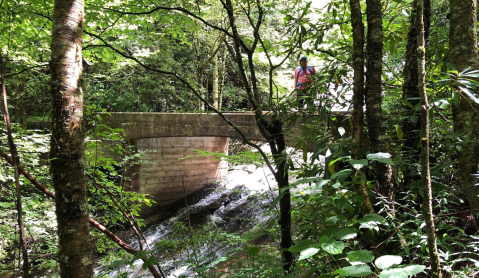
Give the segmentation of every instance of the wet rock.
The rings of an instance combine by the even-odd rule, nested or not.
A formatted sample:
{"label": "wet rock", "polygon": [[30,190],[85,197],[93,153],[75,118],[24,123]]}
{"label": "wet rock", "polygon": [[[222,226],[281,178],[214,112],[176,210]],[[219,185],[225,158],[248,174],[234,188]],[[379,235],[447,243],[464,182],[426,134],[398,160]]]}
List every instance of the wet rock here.
{"label": "wet rock", "polygon": [[210,212],[207,208],[200,210],[189,214],[188,219],[189,217],[189,223],[193,226],[199,226],[204,224],[208,221],[208,217],[211,213]]}
{"label": "wet rock", "polygon": [[171,217],[177,213],[181,209],[186,207],[186,205],[191,206],[197,203],[202,199],[206,197],[213,192],[213,191],[218,185],[214,183],[207,184],[202,188],[197,190],[186,196],[186,203],[185,199],[181,199],[174,202],[173,203],[163,207],[160,207],[157,212],[150,216],[144,219],[144,223],[148,226],[153,225],[160,222],[165,219]]}
{"label": "wet rock", "polygon": [[230,202],[235,201],[241,199],[241,193],[240,193],[236,191],[232,191],[227,193],[226,196],[224,204],[225,206],[229,204]]}
{"label": "wet rock", "polygon": [[227,194],[224,194],[219,197],[219,198],[215,200],[207,206],[207,207],[211,214],[212,213],[213,213],[225,204],[225,202],[229,202],[229,199]]}

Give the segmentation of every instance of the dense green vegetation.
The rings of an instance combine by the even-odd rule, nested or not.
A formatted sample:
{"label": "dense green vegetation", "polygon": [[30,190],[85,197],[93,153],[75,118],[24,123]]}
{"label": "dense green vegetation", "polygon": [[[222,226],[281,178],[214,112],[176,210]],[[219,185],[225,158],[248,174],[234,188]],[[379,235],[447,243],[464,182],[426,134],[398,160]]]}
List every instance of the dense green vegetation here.
{"label": "dense green vegetation", "polygon": [[[26,276],[92,277],[92,261],[115,267],[141,261],[154,277],[166,277],[171,266],[162,263],[185,251],[173,266],[185,266],[197,277],[477,277],[479,266],[479,251],[476,176],[479,164],[479,117],[476,0],[400,0],[248,1],[124,1],[34,0],[0,0],[0,66],[8,110],[2,105],[1,112],[5,120],[0,123],[0,216],[0,275]],[[145,224],[138,216],[142,205],[151,203],[148,196],[124,190],[124,173],[141,160],[141,153],[134,153],[122,139],[122,131],[103,126],[99,112],[198,112],[219,113],[223,111],[253,111],[271,152],[265,155],[256,142],[241,140],[250,150],[227,157],[233,163],[251,163],[269,169],[279,187],[253,200],[273,199],[266,212],[272,220],[245,234],[228,233],[215,226],[193,226],[187,221],[177,221],[169,238],[153,246],[130,247],[109,231],[132,230],[140,242]],[[316,69],[309,90],[317,107],[298,109],[297,90],[293,90],[293,73],[301,56],[306,56]],[[72,235],[88,237],[77,250],[66,247],[64,217],[59,210],[64,205],[89,211],[90,233],[71,227]],[[292,122],[304,120],[315,113],[292,151],[285,147],[284,128]],[[201,257],[199,252],[213,242],[233,247],[224,257]],[[60,86],[59,74],[68,70],[84,73],[74,80],[73,93]],[[61,42],[61,22],[76,18],[80,24],[72,31],[69,43]],[[77,65],[64,65],[55,60],[61,51],[73,45]],[[110,140],[118,162],[97,150],[98,138]],[[73,4],[85,13],[80,15],[57,12],[62,5]],[[86,206],[66,193],[71,189],[85,190]],[[9,138],[11,134],[19,154],[19,179],[15,174],[15,151]],[[79,145],[66,144],[80,155],[65,152],[64,142],[74,142]],[[69,96],[77,102],[63,106],[62,96]],[[80,167],[65,168],[70,160],[79,161]],[[47,121],[46,129],[26,129]],[[295,160],[299,153],[304,157],[300,164]],[[22,214],[15,204],[21,198]],[[78,189],[73,188],[72,180],[78,180]],[[82,251],[83,260],[73,256]],[[348,111],[345,117],[335,112]],[[271,111],[264,118],[262,111]]]}

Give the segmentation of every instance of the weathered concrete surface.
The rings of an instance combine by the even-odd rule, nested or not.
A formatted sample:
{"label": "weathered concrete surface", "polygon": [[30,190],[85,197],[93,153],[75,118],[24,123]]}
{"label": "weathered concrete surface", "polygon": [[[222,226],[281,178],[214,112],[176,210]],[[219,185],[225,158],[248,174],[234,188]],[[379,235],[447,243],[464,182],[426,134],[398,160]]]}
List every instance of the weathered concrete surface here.
{"label": "weathered concrete surface", "polygon": [[227,173],[227,162],[213,159],[208,157],[201,157],[193,150],[202,150],[215,152],[228,153],[229,137],[163,137],[159,138],[145,138],[133,140],[135,147],[138,151],[148,151],[140,159],[148,162],[140,163],[129,170],[127,175],[131,178],[131,182],[126,185],[131,187],[133,191],[145,194],[150,194],[157,203],[151,207],[144,206],[142,210],[142,216],[146,216],[151,214],[162,207],[170,204],[201,188],[206,184],[213,182]]}
{"label": "weathered concrete surface", "polygon": [[[228,138],[241,138],[239,134],[225,121],[218,114],[194,113],[139,113],[117,112],[110,116],[102,114],[103,123],[112,128],[120,128],[124,130],[126,139],[133,143],[138,151],[155,150],[156,153],[149,152],[140,159],[150,161],[150,163],[141,163],[130,170],[131,181],[131,190],[152,195],[157,204],[150,208],[144,206],[142,217],[153,213],[162,207],[182,198],[209,183],[226,174],[227,166],[226,162],[214,161],[209,158],[199,157],[179,160],[184,157],[197,154],[192,149],[224,152],[228,151]],[[247,139],[261,141],[265,140],[258,128],[254,114],[250,112],[242,112],[240,113],[224,113],[225,117],[235,124],[245,135]],[[285,128],[286,141],[289,146],[293,146],[297,138],[301,136],[303,121],[299,120]],[[343,116],[339,125],[332,122],[328,123],[332,128],[333,134],[337,133],[337,126],[343,126],[348,134],[349,126]],[[313,116],[308,116],[305,121],[308,124],[312,124]],[[131,172],[139,173],[131,176]]]}
{"label": "weathered concrete surface", "polygon": [[[125,132],[126,139],[154,138],[163,137],[209,137],[207,136],[222,137],[241,138],[238,132],[235,130],[217,114],[197,113],[147,113],[125,112],[115,112],[110,115],[102,114],[103,123],[113,128],[122,128]],[[236,113],[224,113],[224,116],[236,125],[245,135],[247,139],[259,141],[265,141],[257,126],[256,120],[253,112],[238,112]],[[315,116],[306,116],[304,121],[298,120],[291,124],[285,124],[284,128],[286,137],[286,143],[292,147],[297,138],[301,137],[301,132],[303,123],[309,124],[313,123]],[[337,127],[341,126],[346,129],[346,134],[349,134],[349,121],[345,116],[338,115],[337,118],[341,118],[340,123],[331,121],[327,124],[332,128],[333,133],[337,132]],[[269,117],[268,113],[264,111],[265,117]]]}
{"label": "weathered concrete surface", "polygon": [[[240,138],[240,135],[219,116],[217,114],[197,113],[154,113],[116,112],[110,115],[102,115],[103,123],[113,128],[120,128],[124,129],[127,139],[153,138],[164,137],[206,137],[211,136]],[[253,112],[242,112],[240,113],[224,113],[225,117],[235,123],[249,139],[256,140],[265,140],[258,129]]]}

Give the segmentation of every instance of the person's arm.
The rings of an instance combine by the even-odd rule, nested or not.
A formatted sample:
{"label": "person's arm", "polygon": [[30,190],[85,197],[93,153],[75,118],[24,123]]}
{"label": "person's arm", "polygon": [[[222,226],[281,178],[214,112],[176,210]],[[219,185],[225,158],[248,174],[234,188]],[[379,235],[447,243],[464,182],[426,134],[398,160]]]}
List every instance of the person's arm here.
{"label": "person's arm", "polygon": [[314,67],[311,67],[312,75],[315,75],[316,73],[316,71]]}
{"label": "person's arm", "polygon": [[297,78],[297,73],[298,69],[295,69],[294,74],[294,83],[293,90],[295,90],[297,86],[298,81]]}

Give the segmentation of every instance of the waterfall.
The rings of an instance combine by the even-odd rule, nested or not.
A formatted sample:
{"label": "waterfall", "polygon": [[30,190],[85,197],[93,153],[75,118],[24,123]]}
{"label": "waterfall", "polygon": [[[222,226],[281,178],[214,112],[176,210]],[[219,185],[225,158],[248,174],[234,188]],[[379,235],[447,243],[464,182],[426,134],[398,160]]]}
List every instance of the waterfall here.
{"label": "waterfall", "polygon": [[[230,167],[227,175],[218,181],[218,186],[208,195],[197,203],[181,209],[172,217],[149,226],[144,232],[149,245],[158,249],[156,255],[162,268],[168,273],[168,277],[192,277],[196,275],[195,268],[209,266],[215,259],[223,257],[236,246],[235,242],[240,242],[240,237],[267,223],[276,212],[265,213],[271,210],[271,204],[277,196],[277,185],[272,174],[267,167],[257,167],[253,165],[239,165]],[[173,237],[178,237],[178,233],[173,232],[180,223],[185,223],[181,234],[188,238],[189,222],[194,230],[200,227],[217,234],[206,244],[176,250],[168,246],[163,246],[162,242],[167,241]],[[138,260],[132,265],[123,265],[105,270],[104,266],[96,268],[96,274],[100,277],[116,277],[127,272],[127,277],[152,277],[149,272],[142,269],[142,261]],[[199,264],[192,267],[184,262],[192,258]],[[135,238],[131,238],[131,245],[139,250],[139,245]],[[225,237],[230,237],[231,246],[220,241]],[[301,163],[299,156],[295,156],[297,163]],[[179,252],[173,255],[169,253]]]}

